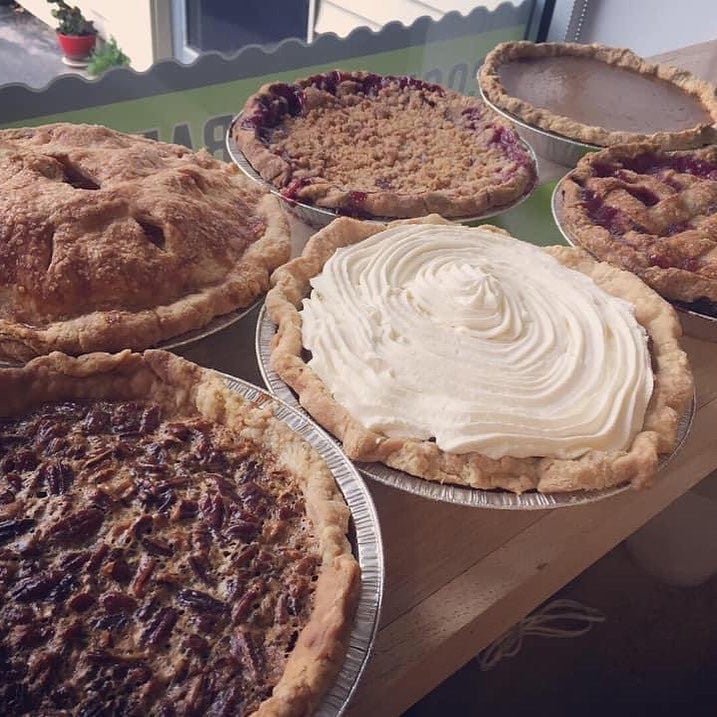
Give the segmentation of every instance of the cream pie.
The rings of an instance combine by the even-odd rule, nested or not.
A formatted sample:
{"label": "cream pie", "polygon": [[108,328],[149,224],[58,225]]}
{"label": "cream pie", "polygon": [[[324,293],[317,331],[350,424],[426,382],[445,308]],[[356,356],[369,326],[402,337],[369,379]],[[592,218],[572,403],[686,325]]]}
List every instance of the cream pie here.
{"label": "cream pie", "polygon": [[672,308],[635,276],[594,260],[583,250],[563,247],[540,248],[517,240],[492,227],[457,227],[436,216],[420,221],[377,226],[348,219],[340,219],[311,238],[302,255],[274,273],[266,307],[279,329],[270,365],[298,393],[303,407],[342,440],[347,455],[359,461],[377,461],[427,479],[485,488],[551,491],[598,489],[626,482],[644,486],[654,478],[660,456],[674,449],[678,422],[692,397],[692,380],[686,356],[679,345],[680,327]]}

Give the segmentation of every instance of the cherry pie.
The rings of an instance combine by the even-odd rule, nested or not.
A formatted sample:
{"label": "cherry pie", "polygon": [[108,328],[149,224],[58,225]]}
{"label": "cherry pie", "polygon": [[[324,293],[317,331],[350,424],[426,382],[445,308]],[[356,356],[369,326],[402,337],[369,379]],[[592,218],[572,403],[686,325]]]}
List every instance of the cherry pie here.
{"label": "cherry pie", "polygon": [[690,151],[664,152],[647,143],[618,146],[588,155],[562,180],[558,192],[560,222],[576,241],[598,258],[635,273],[666,298],[686,302],[717,302],[717,145]]}

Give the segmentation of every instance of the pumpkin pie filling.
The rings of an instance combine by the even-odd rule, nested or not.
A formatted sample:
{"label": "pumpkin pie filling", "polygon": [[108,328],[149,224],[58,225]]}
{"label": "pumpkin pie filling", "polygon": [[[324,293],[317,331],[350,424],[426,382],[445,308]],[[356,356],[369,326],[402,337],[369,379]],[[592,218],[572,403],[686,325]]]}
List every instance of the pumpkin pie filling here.
{"label": "pumpkin pie filling", "polygon": [[534,105],[571,118],[586,125],[594,125],[614,130],[646,133],[681,130],[705,123],[712,123],[711,117],[696,97],[687,93],[672,83],[586,57],[559,56],[517,60],[500,65],[498,72],[500,79],[508,94],[518,97]]}
{"label": "pumpkin pie filling", "polygon": [[597,44],[563,43],[538,43],[520,41],[501,43],[488,54],[479,73],[481,93],[493,104],[529,125],[577,141],[602,147],[628,143],[651,141],[665,151],[691,149],[717,142],[717,90],[713,85],[680,68],[651,63],[625,48],[615,48]]}

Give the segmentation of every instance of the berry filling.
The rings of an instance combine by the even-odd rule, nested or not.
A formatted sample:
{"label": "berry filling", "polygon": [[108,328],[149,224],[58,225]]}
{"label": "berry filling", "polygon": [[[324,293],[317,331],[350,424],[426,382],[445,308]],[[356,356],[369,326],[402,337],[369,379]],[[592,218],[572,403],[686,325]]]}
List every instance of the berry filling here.
{"label": "berry filling", "polygon": [[291,180],[291,181],[281,192],[284,197],[290,200],[296,200],[301,189],[311,184],[311,179],[304,177],[299,177]]}
{"label": "berry filling", "polygon": [[590,189],[584,188],[581,191],[581,200],[590,219],[596,224],[606,229],[615,238],[619,238],[628,231],[637,228],[636,224],[620,210],[604,203],[603,199]]}
{"label": "berry filling", "polygon": [[619,172],[624,169],[643,175],[662,175],[667,170],[673,170],[680,174],[688,174],[710,180],[717,181],[717,163],[686,155],[658,155],[649,152],[638,156],[620,160],[619,165],[613,165],[595,160],[591,165],[594,176],[601,177],[608,177],[619,176]]}
{"label": "berry filling", "polygon": [[659,202],[659,196],[647,188],[635,186],[625,186],[624,188],[627,192],[647,206],[653,206]]}
{"label": "berry filling", "polygon": [[359,218],[364,218],[370,215],[365,210],[365,205],[368,195],[366,192],[360,191],[349,191],[343,207],[346,214]]}
{"label": "berry filling", "polygon": [[305,106],[305,97],[304,90],[310,86],[336,95],[340,84],[349,81],[359,84],[359,91],[367,96],[376,96],[381,89],[395,83],[402,89],[410,89],[427,92],[433,92],[443,96],[445,92],[441,86],[406,76],[381,76],[372,73],[362,77],[353,73],[334,71],[327,73],[313,75],[299,84],[275,83],[268,88],[268,94],[260,96],[258,105],[251,115],[242,118],[240,126],[246,129],[254,129],[258,137],[265,143],[270,140],[272,130],[280,124],[285,116],[297,116],[303,113]]}

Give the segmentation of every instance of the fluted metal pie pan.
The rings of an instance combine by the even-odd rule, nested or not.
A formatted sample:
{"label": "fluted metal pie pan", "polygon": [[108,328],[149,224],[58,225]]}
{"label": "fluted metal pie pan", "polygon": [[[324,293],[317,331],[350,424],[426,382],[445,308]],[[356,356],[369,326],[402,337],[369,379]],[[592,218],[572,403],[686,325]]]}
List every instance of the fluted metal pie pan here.
{"label": "fluted metal pie pan", "polygon": [[[254,168],[234,140],[232,136],[232,128],[235,123],[240,120],[241,115],[237,115],[232,122],[226,136],[226,148],[232,160],[245,175],[263,186],[283,201],[285,207],[295,216],[306,224],[315,229],[319,229],[325,226],[338,217],[345,215],[340,212],[288,199],[272,184],[264,179]],[[514,208],[526,200],[536,188],[537,183],[524,194],[512,203],[494,208],[482,214],[466,217],[448,218],[458,223],[471,223],[499,215]],[[534,149],[521,137],[523,147],[531,157],[537,169],[537,160]],[[394,217],[362,219],[363,221],[386,222],[394,220]]]}
{"label": "fluted metal pie pan", "polygon": [[369,492],[353,465],[331,438],[304,413],[253,384],[227,374],[220,374],[229,389],[258,404],[269,402],[273,406],[274,415],[315,448],[329,467],[351,512],[350,538],[355,556],[361,568],[361,588],[356,613],[350,635],[348,650],[340,671],[315,712],[315,717],[337,717],[344,712],[368,660],[378,626],[383,593],[384,573],[383,551],[379,523],[373,502]]}
{"label": "fluted metal pie pan", "polygon": [[[534,491],[517,494],[502,490],[483,490],[422,479],[380,463],[355,463],[363,475],[380,482],[416,495],[435,500],[474,507],[513,510],[526,510],[549,509],[587,504],[613,496],[630,489],[629,483],[602,490],[545,494]],[[296,396],[290,387],[270,367],[272,340],[276,333],[276,326],[268,317],[265,307],[261,308],[257,321],[256,342],[257,360],[262,377],[270,392],[291,406],[301,409]],[[673,452],[660,460],[659,470],[663,469],[683,446],[695,416],[696,403],[694,398],[682,417],[678,429],[678,439]]]}

